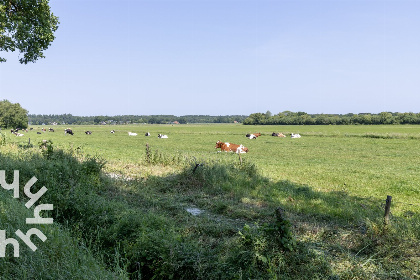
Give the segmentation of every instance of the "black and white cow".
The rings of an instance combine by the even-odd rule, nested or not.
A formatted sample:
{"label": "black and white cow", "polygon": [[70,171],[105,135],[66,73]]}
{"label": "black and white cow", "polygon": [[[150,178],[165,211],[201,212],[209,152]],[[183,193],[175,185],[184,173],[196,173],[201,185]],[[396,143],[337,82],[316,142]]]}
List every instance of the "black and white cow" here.
{"label": "black and white cow", "polygon": [[65,134],[67,134],[74,135],[73,131],[69,128],[66,128],[65,130]]}
{"label": "black and white cow", "polygon": [[93,133],[90,131],[85,131],[86,136],[87,135],[91,135]]}

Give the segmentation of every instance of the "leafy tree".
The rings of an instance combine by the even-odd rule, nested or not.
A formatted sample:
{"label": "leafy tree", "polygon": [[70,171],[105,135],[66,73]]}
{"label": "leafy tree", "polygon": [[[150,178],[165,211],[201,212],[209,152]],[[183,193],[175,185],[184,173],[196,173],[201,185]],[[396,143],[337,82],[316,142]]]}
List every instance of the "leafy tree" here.
{"label": "leafy tree", "polygon": [[[24,55],[19,60],[20,63],[25,64],[29,62],[34,62],[40,58],[44,58],[43,51],[47,49],[55,38],[54,33],[57,29],[59,24],[58,17],[54,16],[50,9],[48,0],[0,0],[0,51],[18,51]],[[6,62],[5,58],[0,57],[0,62]]]}
{"label": "leafy tree", "polygon": [[7,100],[2,100],[4,101],[0,101],[0,128],[28,128],[28,111],[22,108],[19,103],[12,103]]}

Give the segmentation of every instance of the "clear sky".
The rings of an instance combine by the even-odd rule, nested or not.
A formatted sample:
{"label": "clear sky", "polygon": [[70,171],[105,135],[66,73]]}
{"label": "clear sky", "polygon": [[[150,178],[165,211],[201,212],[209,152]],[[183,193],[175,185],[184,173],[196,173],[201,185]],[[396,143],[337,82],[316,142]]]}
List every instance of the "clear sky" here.
{"label": "clear sky", "polygon": [[55,40],[45,53],[46,58],[27,65],[18,64],[19,53],[0,53],[9,60],[0,64],[0,98],[19,103],[32,114],[57,114],[70,113],[78,116],[135,114],[140,115],[164,114],[183,115],[247,115],[252,113],[269,111],[274,114],[287,110],[314,113],[378,113],[382,111],[403,112],[420,112],[420,0],[324,0],[271,0],[148,0],[50,0],[51,9],[60,21]]}

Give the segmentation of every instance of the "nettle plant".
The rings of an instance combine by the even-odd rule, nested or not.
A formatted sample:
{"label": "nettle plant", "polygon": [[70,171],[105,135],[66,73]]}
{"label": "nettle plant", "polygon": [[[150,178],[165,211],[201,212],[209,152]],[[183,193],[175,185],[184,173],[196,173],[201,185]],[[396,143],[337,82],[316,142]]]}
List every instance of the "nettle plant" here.
{"label": "nettle plant", "polygon": [[54,151],[53,146],[53,142],[50,140],[41,140],[43,141],[39,142],[39,147],[43,156],[48,159],[50,159]]}
{"label": "nettle plant", "polygon": [[296,240],[292,231],[292,227],[291,222],[284,218],[284,210],[280,208],[276,208],[276,221],[271,223],[266,223],[261,226],[257,224],[253,227],[249,225],[245,225],[239,233],[242,246],[246,247],[253,253],[255,261],[258,263],[268,264],[269,260],[274,257],[275,251],[279,250],[292,251],[296,248]]}

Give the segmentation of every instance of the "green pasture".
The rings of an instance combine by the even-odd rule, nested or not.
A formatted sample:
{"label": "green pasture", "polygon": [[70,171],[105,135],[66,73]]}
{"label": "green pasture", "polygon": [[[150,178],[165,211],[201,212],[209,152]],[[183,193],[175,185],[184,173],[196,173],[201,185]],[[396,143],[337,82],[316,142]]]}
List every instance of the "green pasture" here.
{"label": "green pasture", "polygon": [[[55,132],[43,132],[37,126],[20,138],[6,131],[0,139],[0,165],[7,170],[19,169],[28,178],[35,175],[49,190],[46,200],[54,204],[56,221],[84,246],[92,253],[99,264],[91,263],[92,267],[104,265],[111,272],[132,279],[151,276],[166,279],[191,279],[192,274],[197,279],[418,279],[419,274],[420,182],[419,170],[420,126],[246,126],[238,124],[202,124],[191,125],[73,126],[74,135],[64,135],[64,126],[54,126]],[[214,145],[218,140],[246,145],[250,153],[240,155],[215,151]],[[273,222],[274,212],[279,207],[283,208],[294,237],[280,230],[283,226]],[[392,197],[390,225],[383,225],[384,202],[388,194]],[[37,149],[42,140],[52,140],[54,152]],[[203,210],[204,214],[194,216],[185,211],[190,206]],[[259,132],[263,135],[255,140],[246,139],[245,134]],[[272,137],[271,132],[282,132],[287,138]],[[291,139],[289,133],[300,133],[303,138]],[[157,133],[168,135],[169,139],[158,139]],[[149,159],[146,155],[146,143],[149,148]],[[202,163],[194,173],[192,167]],[[129,131],[139,135],[128,136]],[[105,174],[101,172],[103,160]],[[84,134],[89,129],[93,135]],[[150,131],[151,137],[143,136]]]}
{"label": "green pasture", "polygon": [[[56,147],[66,149],[71,148],[84,153],[98,156],[108,161],[107,169],[142,177],[145,174],[130,172],[130,168],[145,161],[146,143],[154,151],[173,156],[193,158],[198,163],[210,160],[221,160],[236,163],[240,160],[237,155],[217,152],[214,147],[218,140],[246,145],[250,152],[241,156],[243,160],[256,165],[262,175],[274,181],[285,181],[310,187],[315,191],[326,192],[339,192],[357,198],[385,200],[387,195],[393,196],[393,215],[402,215],[412,212],[420,212],[420,126],[399,125],[363,126],[246,126],[238,124],[202,124],[198,125],[143,125],[101,126],[72,126],[75,135],[64,135],[64,126],[54,126],[55,132],[41,132],[41,127],[36,126],[22,137],[17,137],[7,134],[9,139],[25,146],[30,140],[33,145],[44,139],[52,141]],[[246,139],[245,133],[261,132],[262,136],[255,140]],[[288,138],[272,137],[271,132],[283,132]],[[290,133],[301,133],[302,139],[290,139]],[[168,135],[169,139],[158,139],[157,133]],[[128,131],[137,133],[137,136],[128,136]],[[92,135],[85,135],[86,130],[93,131]],[[151,132],[151,137],[144,136],[145,132]],[[111,134],[110,130],[115,130],[116,134]]]}

